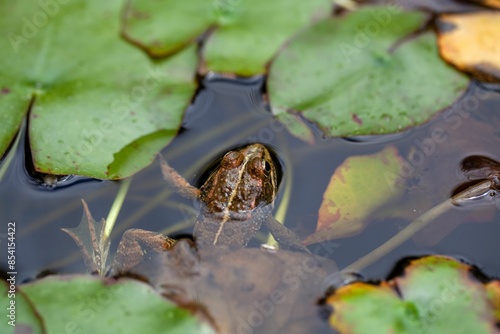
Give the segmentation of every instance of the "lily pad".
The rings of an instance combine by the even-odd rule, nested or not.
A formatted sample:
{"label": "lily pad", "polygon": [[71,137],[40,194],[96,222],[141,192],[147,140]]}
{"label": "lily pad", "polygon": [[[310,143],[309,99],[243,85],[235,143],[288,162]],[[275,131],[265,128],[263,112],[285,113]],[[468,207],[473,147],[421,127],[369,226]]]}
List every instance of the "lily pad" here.
{"label": "lily pad", "polygon": [[486,287],[471,275],[471,267],[448,257],[438,256],[430,256],[412,261],[405,271],[403,276],[397,277],[393,280],[376,285],[359,282],[339,288],[334,294],[328,297],[326,302],[333,307],[333,312],[330,318],[330,325],[341,333],[417,333],[497,333],[494,307],[489,298]]}
{"label": "lily pad", "polygon": [[319,217],[316,232],[309,236],[302,242],[306,245],[322,241],[352,236],[362,231],[366,226],[372,213],[376,209],[401,195],[404,190],[403,177],[403,161],[395,147],[389,146],[382,151],[371,155],[349,157],[336,169],[323,196],[323,200],[319,210]]}
{"label": "lily pad", "polygon": [[470,1],[474,2],[487,6],[495,8],[500,8],[500,0],[472,0]]}
{"label": "lily pad", "polygon": [[268,80],[268,92],[273,113],[278,116],[288,112],[300,112],[304,118],[317,124],[329,136],[345,136],[394,133],[425,122],[442,109],[451,104],[462,94],[468,83],[467,77],[456,71],[439,58],[434,33],[428,32],[409,37],[426,23],[427,16],[420,12],[402,12],[399,7],[374,6],[361,9],[343,17],[324,20],[297,35],[277,56],[271,65]]}
{"label": "lily pad", "polygon": [[426,257],[411,262],[411,265],[406,268],[404,276],[395,278],[394,282],[403,299],[412,302],[414,307],[418,310],[418,323],[425,328],[433,328],[433,330],[424,330],[428,333],[433,332],[442,333],[450,330],[450,326],[454,324],[460,326],[454,332],[458,330],[463,333],[487,333],[494,332],[495,323],[493,310],[489,303],[485,287],[482,283],[472,278],[470,266],[447,257]]}
{"label": "lily pad", "polygon": [[[180,126],[183,113],[196,89],[194,78],[197,61],[195,46],[188,48],[168,61],[154,62],[138,49],[119,37],[122,1],[116,0],[103,2],[73,1],[66,3],[48,2],[38,7],[27,1],[9,1],[0,2],[0,11],[6,13],[0,20],[0,35],[8,37],[0,39],[0,47],[3,51],[2,63],[0,69],[0,88],[9,90],[8,94],[0,97],[0,108],[18,123],[32,101],[29,133],[33,159],[37,170],[44,173],[57,174],[77,174],[106,179],[116,179],[128,176],[143,168],[154,159],[154,155],[173,138]],[[12,124],[14,130],[19,126]]]}
{"label": "lily pad", "polygon": [[490,300],[494,308],[497,321],[500,323],[500,281],[490,281],[486,286]]}
{"label": "lily pad", "polygon": [[26,114],[29,103],[29,99],[21,100],[11,98],[11,89],[6,86],[0,88],[0,105],[4,105],[6,107],[1,109],[0,114],[0,158],[4,155],[19,129],[24,116]]}
{"label": "lily pad", "polygon": [[129,0],[125,7],[122,29],[123,36],[128,40],[144,49],[149,54],[154,57],[160,57],[167,56],[179,51],[195,40],[211,26],[216,23],[217,18],[214,6],[214,2],[203,0],[192,0],[188,1],[166,0],[162,1],[152,0]]}
{"label": "lily pad", "polygon": [[469,72],[481,79],[487,81],[500,81],[500,45],[498,41],[500,40],[500,12],[491,10],[479,12],[459,14],[445,14],[440,16],[437,25],[439,32],[439,46],[442,57],[447,61],[463,71]]}
{"label": "lily pad", "polygon": [[411,305],[403,303],[399,299],[395,291],[385,284],[378,286],[362,283],[354,283],[339,290],[332,296],[328,299],[328,303],[338,310],[334,312],[330,318],[331,325],[340,333],[398,333],[395,328],[400,327],[406,328],[412,326],[406,323],[411,322],[411,318],[407,315],[411,314]]}
{"label": "lily pad", "polygon": [[130,280],[115,281],[111,279],[99,279],[95,277],[83,276],[58,277],[54,276],[29,284],[21,286],[21,290],[26,294],[43,319],[48,333],[63,333],[67,332],[96,333],[108,332],[117,333],[139,333],[145,330],[149,333],[214,333],[210,326],[201,323],[187,311],[179,308],[159,295],[149,286],[141,282]]}
{"label": "lily pad", "polygon": [[0,323],[0,332],[4,334],[26,333],[37,334],[47,333],[46,332],[43,322],[36,310],[35,310],[22,292],[18,290],[11,291],[9,282],[2,281],[0,284],[0,308],[6,312],[4,318]]}
{"label": "lily pad", "polygon": [[266,72],[266,65],[284,43],[294,34],[313,22],[330,16],[331,8],[331,1],[319,0],[310,0],[306,1],[298,0],[291,1],[287,0],[254,0],[250,1],[238,0],[232,2],[233,6],[228,8],[225,20],[208,39],[203,50],[203,55],[207,71],[230,72],[245,76],[260,74]]}
{"label": "lily pad", "polygon": [[126,7],[123,24],[123,35],[134,44],[138,45],[151,55],[157,57],[166,56],[174,53],[196,40],[199,36],[213,28],[211,34],[204,43],[203,52],[204,64],[201,71],[231,72],[238,75],[247,76],[264,73],[266,65],[286,40],[314,21],[329,17],[332,6],[329,0],[312,0],[308,1],[294,0],[254,0],[250,1],[240,0],[217,0],[213,1],[199,0],[185,2],[172,0],[163,1],[149,0],[131,0]]}

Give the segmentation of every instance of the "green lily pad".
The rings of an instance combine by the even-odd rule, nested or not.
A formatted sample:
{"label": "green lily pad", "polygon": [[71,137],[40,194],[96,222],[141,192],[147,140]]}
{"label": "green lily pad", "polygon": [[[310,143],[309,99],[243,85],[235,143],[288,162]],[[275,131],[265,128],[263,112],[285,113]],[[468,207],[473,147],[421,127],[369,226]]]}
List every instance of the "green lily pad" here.
{"label": "green lily pad", "polygon": [[12,98],[11,89],[6,87],[3,82],[0,87],[0,106],[4,106],[5,108],[1,107],[0,112],[0,160],[4,154],[5,154],[21,125],[22,120],[26,113],[29,103],[29,99],[19,100],[16,98]]}
{"label": "green lily pad", "polygon": [[4,334],[26,333],[39,334],[46,333],[42,320],[39,315],[21,291],[17,290],[10,290],[10,283],[4,281],[0,283],[0,307],[5,313],[5,315],[0,323],[0,332]]}
{"label": "green lily pad", "polygon": [[494,307],[490,301],[486,287],[472,276],[470,267],[451,258],[442,256],[429,256],[411,262],[404,272],[404,276],[397,277],[393,280],[376,285],[359,282],[339,288],[333,295],[328,297],[326,302],[333,307],[334,311],[330,317],[330,325],[342,334],[369,333],[416,333],[497,333]]}
{"label": "green lily pad", "polygon": [[[0,108],[18,123],[22,114],[26,112],[31,100],[32,104],[29,132],[34,163],[38,171],[53,174],[77,174],[106,179],[117,179],[131,175],[147,165],[154,159],[154,155],[172,139],[180,126],[183,113],[196,89],[194,78],[197,61],[195,46],[188,48],[168,61],[154,62],[142,52],[119,37],[122,1],[90,2],[81,0],[62,3],[48,1],[34,7],[32,2],[7,0],[0,3],[0,12],[9,13],[0,18],[0,35],[8,37],[0,39],[0,47],[3,51],[0,73],[0,88],[9,90],[8,94],[0,97]],[[15,129],[19,124],[11,124],[10,128]]]}
{"label": "green lily pad", "polygon": [[141,282],[130,280],[123,280],[117,281],[88,276],[57,277],[53,276],[30,284],[21,286],[21,290],[26,294],[45,322],[48,333],[64,333],[68,332],[91,333],[137,333],[145,331],[149,333],[215,333],[208,325],[202,324],[186,310],[179,308],[159,295],[149,286]]}
{"label": "green lily pad", "polygon": [[244,76],[259,74],[266,72],[266,64],[275,54],[282,45],[294,34],[314,21],[328,17],[331,11],[331,1],[319,0],[310,0],[306,1],[296,0],[275,0],[271,1],[265,0],[238,0],[232,2],[233,6],[227,6],[225,19],[208,39],[203,50],[203,55],[207,70],[219,72],[229,72]]}
{"label": "green lily pad", "polygon": [[459,327],[452,332],[471,333],[489,333],[494,332],[495,323],[493,309],[489,303],[487,293],[484,285],[471,277],[470,266],[447,257],[430,256],[413,261],[406,269],[404,276],[398,277],[393,280],[397,287],[402,299],[413,302],[414,307],[418,310],[417,317],[419,325],[426,327],[425,333],[441,333],[450,331],[450,326],[454,324]]}
{"label": "green lily pad", "polygon": [[128,40],[144,49],[150,55],[156,57],[161,57],[170,55],[180,50],[192,42],[216,22],[217,18],[214,8],[214,1],[200,0],[181,1],[175,0],[166,0],[162,1],[152,0],[132,0],[127,2],[124,13],[124,17],[122,29],[123,35]]}
{"label": "green lily pad", "polygon": [[317,124],[329,136],[346,136],[394,133],[425,122],[442,109],[451,104],[462,94],[468,83],[468,78],[455,70],[440,59],[436,44],[436,38],[431,31],[407,38],[426,23],[427,17],[422,12],[402,12],[399,7],[374,6],[361,9],[343,17],[324,20],[297,35],[276,57],[269,70],[268,91],[273,113],[278,116],[287,112],[300,112],[304,118]]}
{"label": "green lily pad", "polygon": [[204,43],[203,53],[204,63],[202,71],[230,72],[238,75],[247,76],[264,73],[266,69],[266,65],[286,40],[314,21],[328,17],[331,11],[331,2],[327,0],[312,0],[308,1],[294,0],[236,0],[232,1],[220,0],[209,1],[197,0],[187,2],[170,0],[160,2],[155,0],[131,0],[125,12],[123,24],[123,35],[133,43],[141,47],[149,54],[157,57],[169,55],[176,52],[210,29],[215,29]]}
{"label": "green lily pad", "polygon": [[370,220],[371,215],[376,209],[401,195],[404,190],[403,175],[403,161],[395,147],[389,146],[382,151],[370,155],[349,157],[335,170],[324,194],[322,203],[319,210],[319,217],[316,232],[307,237],[303,242],[306,245],[318,242],[352,236],[362,231]]}

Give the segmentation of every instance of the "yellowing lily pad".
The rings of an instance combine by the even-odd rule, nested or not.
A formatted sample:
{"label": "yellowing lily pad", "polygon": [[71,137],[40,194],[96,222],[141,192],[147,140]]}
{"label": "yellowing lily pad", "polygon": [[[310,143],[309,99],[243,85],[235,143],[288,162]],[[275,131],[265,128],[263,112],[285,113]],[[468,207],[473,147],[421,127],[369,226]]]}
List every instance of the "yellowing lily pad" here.
{"label": "yellowing lily pad", "polygon": [[396,277],[393,281],[403,300],[410,301],[418,311],[418,324],[424,328],[435,327],[434,332],[441,327],[441,332],[445,329],[459,323],[460,329],[455,329],[462,333],[489,333],[494,332],[495,323],[493,309],[489,302],[486,289],[483,284],[472,277],[470,266],[447,257],[431,256],[412,261],[405,271],[404,276]]}
{"label": "yellowing lily pad", "polygon": [[474,2],[480,3],[480,4],[491,7],[496,8],[500,8],[500,0],[471,0]]}
{"label": "yellowing lily pad", "polygon": [[403,275],[389,281],[376,285],[359,282],[339,288],[325,302],[334,308],[330,318],[330,325],[342,334],[373,333],[391,333],[395,334],[420,333],[457,333],[461,334],[476,333],[497,333],[495,314],[495,307],[491,302],[487,287],[473,277],[471,267],[448,257],[438,256],[430,256],[411,261]]}
{"label": "yellowing lily pad", "polygon": [[434,33],[428,32],[409,37],[426,23],[428,19],[422,12],[406,12],[397,7],[374,6],[361,9],[341,17],[324,20],[301,32],[283,48],[272,63],[269,71],[268,88],[270,102],[273,113],[280,118],[283,113],[299,113],[306,119],[318,125],[329,136],[345,136],[394,133],[425,122],[442,109],[452,104],[462,93],[468,84],[468,78],[443,62],[438,53]]}
{"label": "yellowing lily pad", "polygon": [[403,162],[395,147],[389,146],[382,151],[371,155],[349,157],[336,169],[323,196],[323,200],[319,210],[319,217],[316,232],[305,239],[303,244],[310,244],[322,241],[351,236],[361,232],[365,227],[372,212],[376,209],[401,195],[404,189],[403,178]]}
{"label": "yellowing lily pad", "polygon": [[113,0],[101,2],[80,0],[60,2],[44,2],[38,6],[27,0],[7,0],[0,2],[0,12],[9,14],[0,16],[0,47],[2,54],[0,69],[0,103],[1,114],[8,122],[4,137],[0,141],[0,149],[9,141],[32,102],[29,129],[30,144],[36,169],[41,172],[53,174],[77,174],[106,179],[117,179],[131,175],[151,163],[156,153],[172,139],[180,126],[183,113],[196,89],[194,78],[197,62],[195,46],[188,48],[168,61],[154,62],[141,51],[120,37],[120,19],[123,1]]}
{"label": "yellowing lily pad", "polygon": [[500,81],[500,12],[496,11],[483,11],[463,14],[447,14],[441,15],[438,21],[439,39],[439,46],[441,54],[445,60],[452,64],[462,71],[469,72],[486,81]]}
{"label": "yellowing lily pad", "polygon": [[410,327],[405,322],[411,322],[411,318],[405,315],[411,314],[411,306],[401,302],[396,293],[391,287],[384,283],[379,286],[364,283],[356,282],[340,289],[333,295],[329,297],[327,301],[329,305],[333,306],[334,310],[329,320],[332,327],[341,333],[397,333],[398,327]]}
{"label": "yellowing lily pad", "polygon": [[493,306],[495,311],[495,315],[498,322],[500,322],[500,281],[490,281],[486,286],[487,290],[491,303]]}

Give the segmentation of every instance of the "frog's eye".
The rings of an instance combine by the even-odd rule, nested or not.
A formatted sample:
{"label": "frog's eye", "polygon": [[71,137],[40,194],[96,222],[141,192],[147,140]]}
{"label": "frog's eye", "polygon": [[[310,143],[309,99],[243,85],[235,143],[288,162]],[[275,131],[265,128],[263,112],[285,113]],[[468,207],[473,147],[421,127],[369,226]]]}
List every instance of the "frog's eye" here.
{"label": "frog's eye", "polygon": [[249,165],[249,169],[252,175],[257,178],[261,178],[262,176],[270,174],[269,173],[270,167],[269,163],[265,160],[260,158],[255,158],[250,161]]}
{"label": "frog's eye", "polygon": [[221,161],[221,165],[225,167],[232,168],[237,167],[241,164],[244,159],[244,155],[236,151],[232,151],[227,153],[226,154]]}
{"label": "frog's eye", "polygon": [[271,164],[267,161],[263,159],[262,162],[264,172],[267,176],[270,173],[271,169]]}

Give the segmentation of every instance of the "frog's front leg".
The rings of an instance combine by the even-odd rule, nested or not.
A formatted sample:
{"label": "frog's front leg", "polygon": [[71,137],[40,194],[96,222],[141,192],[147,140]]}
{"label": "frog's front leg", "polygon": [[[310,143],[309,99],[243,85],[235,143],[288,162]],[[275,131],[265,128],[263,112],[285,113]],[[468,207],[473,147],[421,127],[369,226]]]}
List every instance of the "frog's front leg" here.
{"label": "frog's front leg", "polygon": [[264,223],[275,239],[281,244],[288,247],[299,249],[307,253],[311,253],[302,243],[300,239],[294,232],[287,228],[273,217],[271,214],[269,217],[264,220]]}
{"label": "frog's front leg", "polygon": [[176,242],[173,239],[166,237],[159,233],[140,229],[130,229],[125,231],[119,243],[118,248],[113,260],[112,269],[112,274],[116,274],[125,272],[137,265],[149,254],[159,253],[169,249]]}
{"label": "frog's front leg", "polygon": [[174,189],[178,193],[182,196],[191,199],[198,198],[200,194],[200,190],[193,186],[183,177],[165,161],[165,159],[159,153],[161,167],[163,176],[168,185]]}

